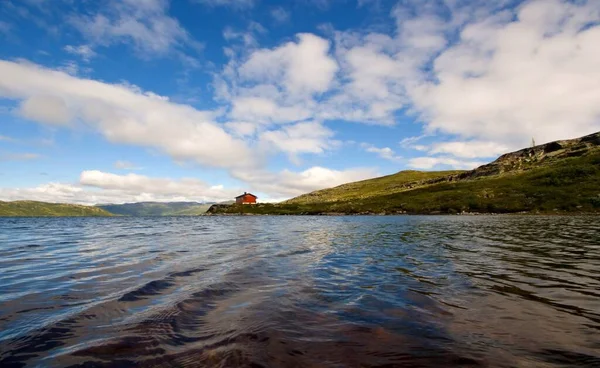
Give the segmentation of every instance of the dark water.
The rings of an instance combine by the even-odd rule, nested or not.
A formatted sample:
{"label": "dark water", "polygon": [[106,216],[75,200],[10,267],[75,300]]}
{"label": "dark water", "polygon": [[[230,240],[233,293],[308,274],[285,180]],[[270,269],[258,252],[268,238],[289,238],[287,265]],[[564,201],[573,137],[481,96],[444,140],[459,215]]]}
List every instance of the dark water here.
{"label": "dark water", "polygon": [[248,217],[61,219],[0,219],[0,367],[45,366],[274,367],[600,367],[600,217],[447,217]]}

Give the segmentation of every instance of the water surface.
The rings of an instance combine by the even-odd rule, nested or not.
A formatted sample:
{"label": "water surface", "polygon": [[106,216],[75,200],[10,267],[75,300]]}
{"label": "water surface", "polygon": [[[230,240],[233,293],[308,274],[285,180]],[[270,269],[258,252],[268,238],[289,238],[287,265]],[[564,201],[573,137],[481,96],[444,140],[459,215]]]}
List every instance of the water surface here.
{"label": "water surface", "polygon": [[0,219],[0,367],[24,366],[261,367],[600,367],[600,229],[598,217],[468,216],[406,217],[225,217]]}

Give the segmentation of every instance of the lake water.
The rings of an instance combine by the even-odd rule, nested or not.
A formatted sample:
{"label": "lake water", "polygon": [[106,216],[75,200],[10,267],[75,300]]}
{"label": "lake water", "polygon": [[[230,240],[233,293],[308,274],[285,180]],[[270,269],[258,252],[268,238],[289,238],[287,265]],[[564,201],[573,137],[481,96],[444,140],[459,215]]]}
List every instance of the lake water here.
{"label": "lake water", "polygon": [[477,216],[398,217],[224,217],[0,219],[0,367],[24,366],[265,367],[600,367],[600,217]]}

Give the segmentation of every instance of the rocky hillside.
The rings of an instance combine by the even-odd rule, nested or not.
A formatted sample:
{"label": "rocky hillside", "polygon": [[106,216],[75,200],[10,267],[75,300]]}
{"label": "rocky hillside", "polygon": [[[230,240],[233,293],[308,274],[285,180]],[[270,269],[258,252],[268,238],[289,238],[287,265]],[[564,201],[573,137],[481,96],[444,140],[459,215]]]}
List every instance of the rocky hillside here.
{"label": "rocky hillside", "polygon": [[290,204],[303,204],[333,202],[344,200],[363,199],[380,195],[387,195],[406,191],[446,182],[454,182],[507,174],[514,174],[537,168],[543,167],[566,158],[586,155],[600,149],[600,131],[580,138],[556,141],[504,154],[494,161],[470,171],[444,171],[432,172],[404,171],[384,177],[346,184],[333,188],[316,191],[289,200],[283,203]]}
{"label": "rocky hillside", "polygon": [[513,172],[518,172],[540,167],[565,158],[582,156],[600,148],[600,131],[580,138],[566,140],[556,141],[536,146],[505,154],[501,156],[495,161],[459,176],[459,179],[503,174]]}

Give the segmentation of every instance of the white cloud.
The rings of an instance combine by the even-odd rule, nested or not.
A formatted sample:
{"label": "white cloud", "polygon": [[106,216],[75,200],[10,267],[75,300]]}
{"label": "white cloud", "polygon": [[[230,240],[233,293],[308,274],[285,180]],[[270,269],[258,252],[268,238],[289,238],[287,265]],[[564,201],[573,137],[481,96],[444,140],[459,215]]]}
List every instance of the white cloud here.
{"label": "white cloud", "polygon": [[241,165],[257,165],[252,152],[243,141],[231,136],[219,125],[212,121],[213,113],[198,110],[186,105],[176,104],[152,93],[145,93],[136,88],[124,85],[114,85],[70,76],[64,73],[50,70],[34,65],[0,61],[0,97],[24,101],[21,106],[20,113],[41,123],[58,124],[74,124],[80,120],[99,132],[107,139],[112,142],[156,148],[178,160],[193,160],[204,165],[222,167],[233,167]]}
{"label": "white cloud", "polygon": [[260,135],[260,142],[265,145],[274,147],[281,151],[290,154],[293,161],[297,161],[297,155],[304,153],[314,153],[312,154],[322,153],[337,143],[330,140],[334,133],[329,129],[317,122],[303,122],[297,124],[284,126],[282,129],[266,131]]}
{"label": "white cloud", "polygon": [[310,117],[311,113],[308,108],[297,105],[287,106],[279,104],[272,99],[261,97],[239,97],[234,100],[231,113],[232,119],[246,119],[260,125],[267,125],[273,123],[284,123],[304,120]]}
{"label": "white cloud", "polygon": [[401,156],[397,155],[395,151],[388,147],[384,147],[380,148],[367,143],[362,143],[361,146],[366,152],[373,153],[377,154],[379,157],[390,161],[397,162],[401,161],[403,159]]}
{"label": "white cloud", "polygon": [[575,2],[554,0],[528,1],[517,9],[516,18],[506,13],[489,16],[471,23],[462,29],[459,41],[440,55],[433,64],[433,75],[437,81],[424,83],[416,87],[411,94],[415,107],[420,111],[428,129],[507,145],[526,146],[533,136],[539,143],[583,135],[600,129],[600,50],[597,46],[600,41],[600,1]]}
{"label": "white cloud", "polygon": [[486,163],[484,162],[472,161],[460,160],[455,158],[449,157],[418,157],[410,159],[409,160],[408,166],[419,169],[423,169],[427,170],[432,168],[447,167],[455,169],[473,169]]}
{"label": "white cloud", "polygon": [[263,49],[253,52],[245,63],[239,68],[239,74],[244,81],[262,84],[270,84],[278,86],[288,93],[294,95],[312,94],[327,91],[338,69],[335,60],[328,55],[330,46],[329,41],[311,34],[297,34],[298,42],[289,42],[274,49]]}
{"label": "white cloud", "polygon": [[227,190],[221,185],[211,186],[197,179],[185,179],[153,178],[135,174],[119,175],[93,170],[82,172],[78,183],[49,183],[31,188],[0,188],[0,200],[36,200],[48,202],[91,204],[136,202],[147,201],[218,201],[231,200],[239,193],[240,189]]}
{"label": "white cloud", "polygon": [[489,157],[498,156],[509,151],[509,147],[504,145],[492,142],[472,141],[465,142],[451,142],[437,143],[433,144],[429,150],[429,154],[450,154],[456,157],[466,158]]}
{"label": "white cloud", "polygon": [[233,198],[240,190],[225,190],[219,186],[211,186],[198,179],[186,178],[175,180],[167,178],[154,178],[131,173],[125,175],[121,175],[93,170],[81,172],[79,183],[83,186],[98,188],[102,190],[119,191],[123,194],[155,196],[161,198],[168,198],[209,199],[228,200]]}
{"label": "white cloud", "polygon": [[117,169],[124,170],[141,170],[142,168],[138,166],[133,163],[128,161],[123,161],[119,160],[114,163],[114,167]]}
{"label": "white cloud", "polygon": [[59,70],[71,75],[76,76],[78,75],[80,70],[79,65],[78,63],[72,60],[68,60],[68,61],[63,62],[61,66],[56,69]]}
{"label": "white cloud", "polygon": [[241,170],[237,169],[231,173],[236,178],[250,184],[252,189],[263,192],[268,193],[270,197],[286,199],[316,190],[333,187],[346,183],[371,178],[379,175],[373,168],[358,168],[343,170],[336,170],[315,166],[299,172],[294,172],[286,169],[277,173],[262,171]]}
{"label": "white cloud", "polygon": [[169,4],[168,0],[148,0],[142,1],[128,0],[117,2],[109,2],[105,5],[100,6],[101,10],[90,16],[83,15],[72,17],[69,21],[93,44],[107,46],[117,43],[132,43],[142,55],[148,55],[165,54],[171,50],[187,46],[197,49],[201,48],[200,44],[194,41],[188,32],[181,26],[177,20],[167,14]]}
{"label": "white cloud", "polygon": [[71,54],[77,55],[81,57],[84,61],[89,62],[92,58],[96,56],[96,52],[88,45],[82,45],[78,46],[66,45],[64,48],[65,51]]}
{"label": "white cloud", "polygon": [[71,203],[88,203],[92,204],[94,202],[87,202],[92,199],[85,193],[83,193],[83,189],[73,185],[57,183],[48,183],[31,188],[0,188],[0,199],[9,201],[16,200],[34,200],[46,202]]}
{"label": "white cloud", "polygon": [[274,7],[270,12],[270,14],[274,20],[278,23],[285,23],[289,21],[290,17],[290,13],[282,7]]}
{"label": "white cloud", "polygon": [[255,124],[247,122],[229,122],[224,124],[225,126],[233,135],[242,137],[247,136],[252,136],[257,132],[257,127]]}
{"label": "white cloud", "polygon": [[44,123],[59,125],[67,125],[71,120],[70,113],[65,101],[60,96],[46,95],[34,95],[23,101],[18,111],[20,115],[28,119]]}

